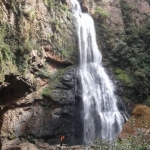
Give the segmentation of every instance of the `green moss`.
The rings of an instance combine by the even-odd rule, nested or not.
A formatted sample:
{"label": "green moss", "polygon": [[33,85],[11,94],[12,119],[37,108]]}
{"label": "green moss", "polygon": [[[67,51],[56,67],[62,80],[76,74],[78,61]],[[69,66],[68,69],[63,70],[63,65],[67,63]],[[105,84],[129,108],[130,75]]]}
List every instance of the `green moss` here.
{"label": "green moss", "polygon": [[32,51],[30,50],[33,50],[34,46],[33,42],[28,40],[26,41],[25,42],[23,46],[24,52],[24,53],[28,53]]}
{"label": "green moss", "polygon": [[53,90],[49,87],[47,87],[43,89],[42,94],[44,96],[49,96],[52,91]]}
{"label": "green moss", "polygon": [[13,139],[17,138],[16,135],[12,134],[8,136],[9,141],[10,140],[14,140]]}
{"label": "green moss", "polygon": [[55,33],[60,31],[60,26],[59,28],[60,25],[59,20],[56,19],[50,22],[51,23],[53,32],[55,32]]}
{"label": "green moss", "polygon": [[9,27],[6,23],[2,23],[4,24],[0,24],[0,82],[3,82],[4,78],[4,76],[7,72],[7,74],[12,73],[16,73],[17,71],[15,64],[13,51],[11,50],[12,48],[10,44],[9,46],[9,41],[6,37],[10,34],[6,34],[8,33],[10,28]]}
{"label": "green moss", "polygon": [[62,6],[61,4],[61,9],[65,11],[68,11],[68,6],[67,6],[63,4]]}
{"label": "green moss", "polygon": [[4,43],[0,43],[0,52],[1,50],[0,57],[0,61],[6,60],[10,60],[11,59],[10,54],[10,49],[9,45],[8,45]]}
{"label": "green moss", "polygon": [[53,9],[55,2],[55,0],[43,0],[45,5],[51,10]]}
{"label": "green moss", "polygon": [[30,22],[34,20],[36,16],[35,14],[35,10],[33,8],[27,12],[24,13],[25,16]]}
{"label": "green moss", "polygon": [[66,69],[61,68],[57,70],[58,71],[50,75],[49,73],[49,83],[48,87],[45,87],[42,92],[41,95],[45,96],[49,96],[50,94],[58,83],[60,83],[60,80],[65,70]]}

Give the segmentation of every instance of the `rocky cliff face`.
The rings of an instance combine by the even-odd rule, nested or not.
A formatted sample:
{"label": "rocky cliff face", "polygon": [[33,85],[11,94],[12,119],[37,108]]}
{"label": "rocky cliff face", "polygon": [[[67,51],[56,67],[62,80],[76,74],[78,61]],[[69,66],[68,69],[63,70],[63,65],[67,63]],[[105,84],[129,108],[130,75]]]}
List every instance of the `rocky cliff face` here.
{"label": "rocky cliff face", "polygon": [[124,126],[119,136],[119,137],[121,140],[126,139],[131,137],[134,138],[132,137],[136,137],[140,140],[138,141],[144,140],[149,143],[150,142],[149,139],[150,123],[149,117],[150,113],[150,108],[144,105],[137,105],[134,109],[132,113],[132,116],[127,122]]}
{"label": "rocky cliff face", "polygon": [[1,141],[3,145],[9,140],[16,138],[24,139],[33,142],[37,139],[42,139],[50,143],[59,143],[60,136],[66,134],[72,134],[73,126],[74,106],[75,94],[74,90],[75,86],[75,77],[76,71],[75,66],[77,58],[77,47],[72,20],[71,5],[69,1],[53,0],[32,0],[18,1],[0,0],[0,51],[0,78],[1,86],[0,84],[1,120],[0,124],[1,130]]}
{"label": "rocky cliff face", "polygon": [[[39,139],[51,144],[58,143],[61,135],[66,134],[70,134],[69,143],[73,140],[73,136],[78,139],[76,143],[82,143],[82,124],[80,108],[82,108],[82,103],[80,97],[80,88],[75,93],[75,84],[78,84],[78,79],[75,83],[78,60],[78,52],[76,36],[73,25],[73,19],[71,11],[71,5],[70,0],[26,0],[22,1],[16,0],[0,0],[0,103],[1,108],[0,116],[1,120],[0,124],[1,130],[1,141],[4,146],[10,140],[16,138],[34,143]],[[117,87],[116,93],[125,101],[140,102],[149,102],[149,85],[147,81],[149,78],[149,59],[148,54],[149,46],[149,21],[150,9],[148,0],[93,0],[80,0],[83,12],[90,12],[95,21],[99,46],[103,55],[103,62],[110,75],[116,83]],[[132,105],[129,106],[132,110]]]}

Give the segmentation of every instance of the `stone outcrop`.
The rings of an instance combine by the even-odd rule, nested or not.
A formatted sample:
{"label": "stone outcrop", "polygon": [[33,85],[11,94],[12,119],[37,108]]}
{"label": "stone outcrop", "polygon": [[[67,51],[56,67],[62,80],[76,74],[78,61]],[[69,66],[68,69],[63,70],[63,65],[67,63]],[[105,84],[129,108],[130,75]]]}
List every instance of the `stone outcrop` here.
{"label": "stone outcrop", "polygon": [[[75,68],[70,68],[64,74],[60,80],[59,85],[53,88],[51,92],[49,92],[41,98],[39,91],[31,93],[31,90],[27,93],[23,93],[23,91],[27,91],[23,87],[30,89],[30,85],[29,87],[24,83],[26,85],[20,85],[17,80],[13,82],[9,82],[11,83],[2,90],[4,97],[2,97],[3,101],[2,102],[3,106],[2,115],[3,124],[2,122],[1,133],[2,143],[5,143],[7,137],[10,140],[18,137],[22,137],[30,141],[32,138],[33,142],[36,138],[41,139],[45,139],[49,143],[59,143],[60,135],[67,134],[73,134],[73,125],[74,107],[75,93],[74,95],[75,79]],[[8,93],[9,90],[11,92],[6,98],[5,90]],[[16,96],[15,90],[18,91]],[[69,140],[71,141],[72,136]]]}
{"label": "stone outcrop", "polygon": [[4,144],[2,148],[2,150],[14,150],[12,149],[21,150],[38,150],[38,148],[33,144],[26,142],[24,142],[20,143],[22,142],[18,139],[17,139],[10,141]]}
{"label": "stone outcrop", "polygon": [[127,122],[124,126],[119,136],[119,139],[126,139],[133,136],[134,138],[134,136],[140,138],[149,138],[150,126],[150,117],[149,119],[150,113],[150,108],[144,105],[137,105],[134,109],[132,113],[132,116]]}
{"label": "stone outcrop", "polygon": [[[10,144],[13,148],[24,149],[38,149],[36,148],[46,149],[55,148],[48,145],[59,143],[59,139],[61,135],[67,134],[71,135],[67,143],[72,144],[74,140],[75,143],[82,144],[83,137],[83,127],[81,113],[83,108],[81,100],[81,89],[76,89],[75,85],[79,85],[80,81],[76,80],[76,74],[78,62],[78,50],[76,36],[74,32],[73,19],[70,0],[26,0],[22,1],[12,0],[1,0],[0,3],[0,84],[0,118],[1,142],[3,145],[3,149],[9,149]],[[123,13],[122,0],[79,0],[82,6],[82,10],[85,12],[89,12],[94,18],[97,31],[97,35],[99,43],[99,47],[102,49],[104,66],[109,67],[114,52],[112,50],[118,45],[122,38],[126,34],[125,30],[127,26]],[[149,18],[150,12],[149,3],[145,0],[124,0],[130,7],[132,21],[135,26],[140,27]],[[129,96],[125,97],[122,93],[124,87],[122,83],[116,82],[119,88],[116,91],[119,96],[129,100]],[[130,105],[129,111],[131,111],[134,104],[128,102]],[[109,69],[110,76],[114,76]],[[120,109],[122,109],[122,105],[118,104]],[[29,143],[37,143],[33,145]],[[79,148],[71,148],[75,150]]]}
{"label": "stone outcrop", "polygon": [[[2,150],[15,150],[13,149],[18,150],[83,150],[87,148],[84,147],[80,145],[70,146],[69,146],[65,144],[61,145],[63,146],[57,145],[50,145],[44,142],[40,141],[35,142],[34,144],[32,143],[26,142],[24,141],[20,141],[19,139],[15,139],[11,141],[5,143],[5,145],[3,145]],[[92,150],[92,148],[90,149]]]}
{"label": "stone outcrop", "polygon": [[[0,2],[0,60],[0,106],[1,110],[0,115],[1,142],[3,146],[8,142],[14,139],[23,139],[34,142],[38,139],[42,139],[50,144],[59,143],[60,136],[66,134],[70,134],[69,143],[71,143],[73,131],[74,102],[75,100],[75,84],[76,66],[72,66],[76,64],[77,56],[77,51],[76,38],[72,21],[71,4],[69,0],[53,0],[49,1],[45,0],[37,0],[14,1],[4,0]],[[26,143],[22,145],[19,145],[20,149],[31,149],[32,145],[26,147]]]}

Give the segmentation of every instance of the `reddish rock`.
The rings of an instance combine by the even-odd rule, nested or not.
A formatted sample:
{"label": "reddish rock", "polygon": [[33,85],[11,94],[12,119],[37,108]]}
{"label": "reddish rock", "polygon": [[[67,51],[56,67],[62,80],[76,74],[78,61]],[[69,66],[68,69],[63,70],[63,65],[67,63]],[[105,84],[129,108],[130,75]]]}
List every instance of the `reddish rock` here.
{"label": "reddish rock", "polygon": [[130,137],[131,136],[138,136],[140,134],[144,134],[142,135],[147,137],[147,135],[150,131],[150,108],[144,105],[136,105],[136,106],[133,111],[132,114],[132,116],[127,122],[124,126],[119,136],[120,139],[126,139]]}

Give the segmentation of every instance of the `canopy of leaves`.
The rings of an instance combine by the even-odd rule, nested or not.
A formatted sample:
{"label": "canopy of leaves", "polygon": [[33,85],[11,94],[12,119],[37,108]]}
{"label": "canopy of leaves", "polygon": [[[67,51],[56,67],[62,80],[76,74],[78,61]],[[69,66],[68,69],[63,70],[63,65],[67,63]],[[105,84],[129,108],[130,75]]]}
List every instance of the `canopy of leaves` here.
{"label": "canopy of leaves", "polygon": [[[114,29],[113,29],[105,23],[101,24],[97,21],[96,24],[97,30],[100,34],[99,33],[98,37],[100,41],[100,45],[104,51],[105,55],[107,55],[107,60],[108,58],[110,62],[111,60],[111,64],[114,68],[114,72],[118,76],[116,77],[124,83],[124,90],[123,97],[125,97],[130,100],[136,103],[143,103],[149,105],[150,89],[150,54],[150,20],[146,20],[144,24],[140,26],[137,26],[133,20],[132,15],[131,15],[134,10],[135,12],[135,6],[132,6],[129,2],[128,4],[125,0],[121,0],[120,2],[123,20],[125,25],[124,32],[121,33]],[[118,37],[117,41],[116,37]],[[119,68],[120,70],[117,69]]]}

